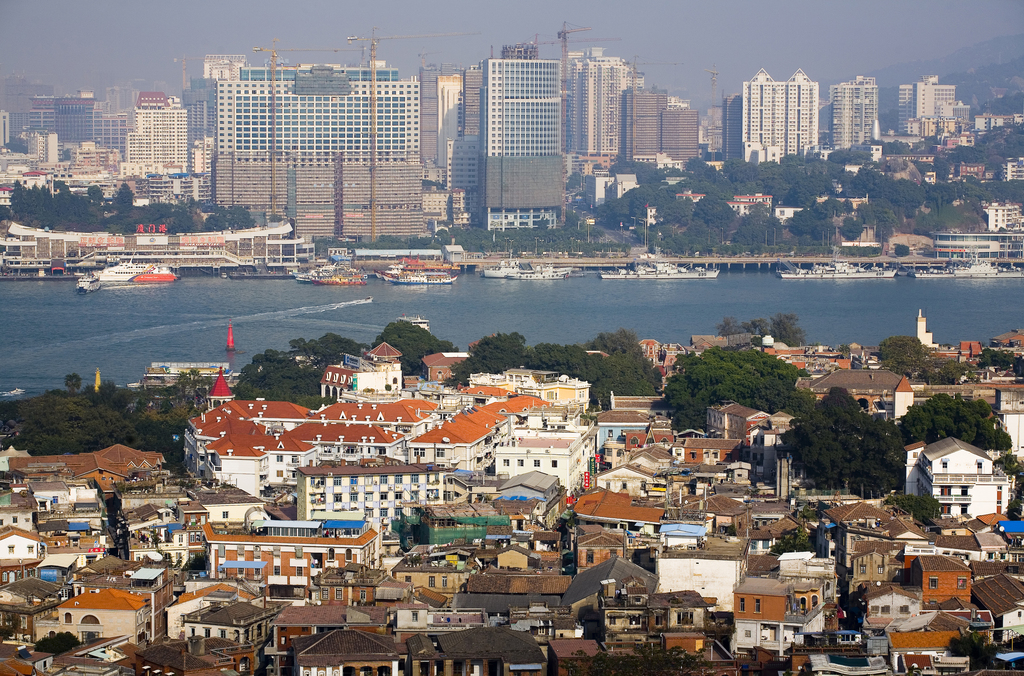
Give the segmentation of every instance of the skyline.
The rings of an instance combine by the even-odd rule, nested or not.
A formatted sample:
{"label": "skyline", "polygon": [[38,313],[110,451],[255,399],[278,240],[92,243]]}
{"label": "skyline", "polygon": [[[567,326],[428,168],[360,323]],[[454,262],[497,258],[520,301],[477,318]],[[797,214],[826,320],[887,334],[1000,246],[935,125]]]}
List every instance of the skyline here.
{"label": "skyline", "polygon": [[[139,8],[110,0],[96,4],[3,2],[0,38],[7,48],[0,60],[0,78],[13,74],[54,85],[61,94],[92,88],[100,95],[104,87],[135,81],[138,89],[162,88],[169,94],[180,93],[181,58],[220,53],[246,55],[252,65],[262,64],[266,57],[251,50],[279,38],[278,48],[357,48],[365,43],[347,44],[347,35],[367,35],[375,25],[380,35],[468,32],[476,35],[382,41],[377,53],[405,77],[418,75],[422,52],[427,63],[476,64],[506,43],[554,40],[562,22],[591,27],[572,48],[604,47],[607,54],[641,62],[672,62],[680,65],[643,65],[648,82],[703,107],[710,101],[711,78],[703,69],[717,65],[719,95],[737,92],[762,67],[777,80],[787,80],[798,68],[825,85],[901,63],[945,57],[959,49],[994,38],[1024,33],[1024,16],[1018,3],[994,0],[971,4],[971,21],[959,21],[956,33],[948,33],[949,17],[961,15],[964,5],[952,2],[907,2],[895,6],[873,1],[829,7],[825,17],[816,3],[800,0],[748,7],[737,13],[735,5],[671,5],[644,2],[629,25],[620,21],[620,4],[599,0],[587,4],[523,2],[512,13],[499,6],[482,12],[478,3],[450,0],[428,5],[396,1],[373,7],[342,7],[320,0],[302,3],[296,11],[272,15],[272,29],[261,25],[265,13],[275,8],[269,2],[224,2],[209,6],[195,2]],[[292,62],[358,63],[360,51],[283,54]],[[541,58],[560,58],[558,44],[540,44]],[[188,76],[201,76],[201,64],[189,61]],[[837,30],[832,27],[859,25],[873,30]],[[724,24],[728,36],[705,27]],[[588,44],[585,37],[619,39]],[[897,37],[884,25],[905,27]],[[664,19],[644,23],[645,16]]]}

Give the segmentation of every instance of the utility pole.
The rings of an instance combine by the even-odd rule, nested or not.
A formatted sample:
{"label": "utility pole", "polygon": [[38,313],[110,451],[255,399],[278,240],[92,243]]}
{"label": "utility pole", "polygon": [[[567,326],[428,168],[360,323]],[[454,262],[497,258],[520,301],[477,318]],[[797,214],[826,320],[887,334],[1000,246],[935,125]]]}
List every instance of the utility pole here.
{"label": "utility pole", "polygon": [[460,36],[479,34],[462,32],[409,35],[378,36],[376,32],[379,28],[373,27],[369,37],[351,36],[347,38],[349,45],[357,41],[368,42],[370,47],[370,76],[371,74],[369,101],[370,105],[370,122],[369,157],[370,209],[371,225],[370,242],[375,241],[376,237],[377,203],[376,196],[377,143],[377,115],[376,58],[377,46],[381,40]]}

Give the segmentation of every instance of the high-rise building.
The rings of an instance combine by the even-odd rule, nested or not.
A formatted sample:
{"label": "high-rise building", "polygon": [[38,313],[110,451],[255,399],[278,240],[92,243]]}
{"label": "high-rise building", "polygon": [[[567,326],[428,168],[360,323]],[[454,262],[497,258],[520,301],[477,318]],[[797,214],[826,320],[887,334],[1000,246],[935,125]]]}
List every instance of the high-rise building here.
{"label": "high-rise building", "polygon": [[447,152],[448,142],[459,138],[461,113],[462,77],[457,75],[439,75],[436,79],[437,120],[436,133],[436,166],[446,169],[448,159]]}
{"label": "high-rise building", "polygon": [[29,154],[35,157],[36,162],[43,164],[54,164],[58,162],[60,157],[59,151],[58,136],[55,132],[37,132],[30,135],[28,145]]}
{"label": "high-rise building", "polygon": [[126,142],[126,170],[135,175],[173,171],[182,172],[187,170],[189,149],[187,131],[187,112],[181,105],[178,97],[169,97],[162,92],[141,92],[131,116],[130,127]]}
{"label": "high-rise building", "polygon": [[95,141],[102,147],[117,150],[121,158],[126,158],[127,138],[129,127],[130,112],[122,112],[120,113],[101,113],[97,115],[95,126]]}
{"label": "high-rise building", "polygon": [[644,90],[636,91],[635,102],[633,92],[630,87],[621,94],[621,105],[620,156],[629,161],[639,158],[653,158],[661,152],[677,161],[684,161],[699,154],[698,134],[699,124],[699,112],[688,108],[688,103],[662,93]]}
{"label": "high-rise building", "polygon": [[238,80],[241,70],[247,63],[245,55],[206,55],[204,61],[204,69],[203,78],[210,80]]}
{"label": "high-rise building", "polygon": [[482,63],[484,73],[480,143],[484,222],[488,229],[529,228],[547,224],[553,226],[558,222],[563,202],[562,175],[560,65],[559,60],[539,60],[536,45],[520,44],[502,47],[502,58],[489,58]]}
{"label": "high-rise building", "polygon": [[109,114],[129,113],[134,107],[139,95],[139,90],[127,85],[119,85],[105,88],[105,100],[99,104],[102,113]]}
{"label": "high-rise building", "polygon": [[941,116],[943,104],[956,102],[956,85],[942,85],[938,83],[939,78],[935,75],[927,75],[921,77],[919,82],[899,86],[899,121],[901,134],[907,132],[909,120],[925,117]]}
{"label": "high-rise building", "polygon": [[785,154],[803,154],[806,149],[818,144],[818,105],[819,85],[799,69],[788,81],[777,82],[762,68],[751,80],[743,83],[743,131],[744,159],[748,161],[777,161]]}
{"label": "high-rise building", "polygon": [[872,131],[878,115],[878,88],[874,78],[858,75],[854,80],[830,86],[831,124],[832,144],[835,149],[846,149],[854,145],[869,143],[872,138]]}
{"label": "high-rise building", "polygon": [[[274,90],[270,87],[270,68],[240,68],[237,80],[217,81],[218,127],[214,172],[215,202],[225,206],[239,205],[261,214],[271,212],[273,195],[276,212],[295,219],[296,234],[303,237],[364,236],[371,234],[369,196],[370,122],[370,70],[369,66],[305,65],[278,68]],[[377,130],[376,159],[377,235],[413,236],[425,233],[419,194],[421,187],[419,109],[420,83],[414,79],[400,80],[397,70],[379,62],[376,70]],[[277,155],[272,167],[270,153],[272,138]],[[409,186],[406,175],[416,174],[415,186]]]}
{"label": "high-rise building", "polygon": [[462,73],[463,83],[460,128],[460,137],[479,136],[480,130],[481,94],[484,78],[482,69],[478,66],[471,66]]}
{"label": "high-rise building", "polygon": [[743,99],[742,94],[723,95],[722,108],[722,160],[737,159],[743,159]]}
{"label": "high-rise building", "polygon": [[74,143],[94,140],[96,112],[96,102],[92,91],[80,90],[76,96],[59,97],[54,100],[54,129],[63,143]]}
{"label": "high-rise building", "polygon": [[33,107],[33,98],[43,96],[53,97],[53,85],[33,83],[22,77],[12,75],[5,78],[0,94],[0,108],[8,112],[11,117],[11,129],[15,134],[19,133],[29,126],[29,114]]}
{"label": "high-rise building", "polygon": [[432,64],[427,67],[421,67],[419,72],[420,92],[420,131],[421,135],[420,154],[423,162],[438,166],[445,166],[439,163],[440,151],[440,146],[438,134],[439,128],[439,101],[438,78],[442,76],[455,75],[459,73],[459,69],[455,66],[450,64],[443,64],[439,66]]}
{"label": "high-rise building", "polygon": [[188,133],[190,146],[207,137],[215,137],[217,129],[217,93],[216,80],[205,78],[191,78],[188,88],[182,91],[182,104],[188,113]]}
{"label": "high-rise building", "polygon": [[569,152],[593,155],[605,154],[614,155],[619,154],[621,126],[621,95],[631,84],[631,66],[620,57],[604,56],[603,48],[590,48],[582,52],[581,57],[570,61],[567,87],[566,136],[566,147]]}
{"label": "high-rise building", "polygon": [[7,145],[10,141],[10,114],[6,111],[0,109],[0,145]]}

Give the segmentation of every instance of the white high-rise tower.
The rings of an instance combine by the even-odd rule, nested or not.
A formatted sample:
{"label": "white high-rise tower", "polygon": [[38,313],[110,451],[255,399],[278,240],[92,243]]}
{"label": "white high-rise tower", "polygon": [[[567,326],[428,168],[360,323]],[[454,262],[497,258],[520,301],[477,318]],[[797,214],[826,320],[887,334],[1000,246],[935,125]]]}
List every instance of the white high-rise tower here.
{"label": "white high-rise tower", "polygon": [[776,81],[762,68],[752,80],[743,83],[743,128],[744,157],[747,161],[778,161],[782,155],[801,154],[808,148],[818,143],[818,104],[819,84],[811,80],[802,70],[798,70],[789,80],[782,82]]}

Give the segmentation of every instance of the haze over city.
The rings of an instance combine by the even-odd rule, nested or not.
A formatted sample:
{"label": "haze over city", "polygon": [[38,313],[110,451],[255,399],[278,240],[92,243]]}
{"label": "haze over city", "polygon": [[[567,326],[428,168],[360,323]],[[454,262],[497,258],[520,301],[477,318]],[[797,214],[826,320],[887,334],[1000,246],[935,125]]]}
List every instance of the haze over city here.
{"label": "haze over city", "polygon": [[[15,74],[55,85],[59,93],[131,83],[138,89],[180,91],[181,66],[172,59],[216,53],[248,55],[251,64],[263,63],[251,50],[279,38],[281,48],[348,48],[347,35],[367,35],[375,25],[380,35],[468,32],[475,35],[382,42],[379,55],[406,77],[416,74],[423,54],[427,63],[475,64],[505,44],[529,41],[554,42],[563,21],[593,30],[572,36],[579,48],[588,46],[586,38],[620,38],[616,41],[590,43],[625,59],[680,64],[643,66],[648,82],[705,108],[710,98],[709,76],[703,69],[718,65],[719,93],[734,92],[762,67],[777,79],[786,79],[799,68],[826,84],[900,63],[943,57],[964,47],[994,38],[1024,33],[1024,12],[1019,2],[996,0],[972,2],[903,2],[865,1],[825,4],[803,0],[763,3],[711,2],[554,2],[539,0],[509,3],[467,1],[348,3],[322,1],[287,3],[252,1],[150,3],[98,2],[22,2],[0,1],[0,76]],[[338,62],[356,65],[360,52],[290,54],[291,62]],[[558,58],[558,44],[541,44],[541,57]],[[200,59],[189,66],[189,76],[202,76]]]}

